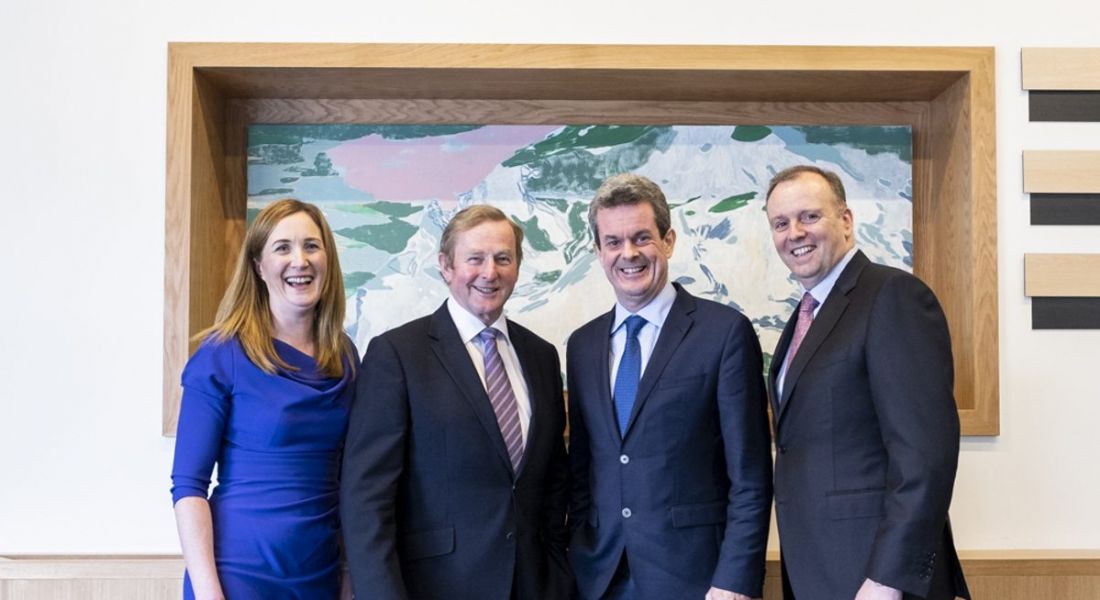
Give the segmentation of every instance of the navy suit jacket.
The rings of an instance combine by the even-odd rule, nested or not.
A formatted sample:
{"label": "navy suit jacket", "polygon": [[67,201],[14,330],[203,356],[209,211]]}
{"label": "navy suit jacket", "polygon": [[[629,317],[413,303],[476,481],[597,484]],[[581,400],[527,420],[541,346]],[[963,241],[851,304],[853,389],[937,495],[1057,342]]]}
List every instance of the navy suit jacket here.
{"label": "navy suit jacket", "polygon": [[567,374],[569,385],[570,459],[573,478],[570,505],[571,542],[570,556],[582,598],[598,598],[606,590],[625,551],[638,600],[702,599],[710,586],[761,597],[771,505],[771,460],[760,344],[749,321],[735,309],[694,297],[676,285],[677,294],[640,381],[638,394],[625,436],[620,435],[610,390],[609,359],[613,310],[578,329],[568,341]]}
{"label": "navy suit jacket", "polygon": [[560,365],[555,347],[509,320],[508,331],[528,385],[532,411],[524,457],[518,473],[514,473],[489,398],[445,305],[436,312],[378,336],[370,342],[357,381],[357,396],[352,408],[342,471],[341,514],[349,569],[358,599],[499,599],[538,600],[568,596],[573,588],[565,551],[567,537],[565,523],[568,470],[563,438],[565,422]]}
{"label": "navy suit jacket", "polygon": [[953,392],[953,363],[947,322],[934,295],[919,279],[903,271],[872,263],[859,251],[846,266],[814,320],[786,374],[782,398],[776,398],[775,383],[792,337],[796,318],[791,317],[776,348],[769,375],[776,446],[775,496],[787,599],[803,600],[853,598],[865,578],[905,591],[908,597],[949,598],[969,596],[952,540],[948,514],[958,459],[960,428]]}

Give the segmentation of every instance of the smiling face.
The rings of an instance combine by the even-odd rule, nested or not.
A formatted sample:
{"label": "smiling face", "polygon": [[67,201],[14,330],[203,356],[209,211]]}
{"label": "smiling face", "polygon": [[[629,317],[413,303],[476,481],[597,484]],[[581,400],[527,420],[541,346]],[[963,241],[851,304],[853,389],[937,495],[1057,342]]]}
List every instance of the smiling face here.
{"label": "smiling face", "polygon": [[825,179],[813,173],[804,173],[793,179],[776,185],[768,199],[766,208],[774,244],[781,259],[795,278],[807,291],[823,280],[854,244],[852,212],[845,206],[840,206]]}
{"label": "smiling face", "polygon": [[598,236],[596,247],[600,262],[620,304],[632,313],[647,305],[666,286],[668,279],[668,262],[673,252],[675,241],[675,230],[669,229],[663,238],[659,235],[652,205],[643,202],[598,209],[596,216]]}
{"label": "smiling face", "polygon": [[255,264],[257,272],[266,285],[272,312],[279,321],[312,316],[312,311],[320,300],[328,263],[328,259],[319,227],[306,212],[298,212],[284,218],[272,229]]}
{"label": "smiling face", "polygon": [[448,257],[446,253],[439,253],[439,262],[443,277],[457,303],[474,315],[486,325],[490,325],[500,317],[505,303],[510,296],[518,278],[519,266],[515,235],[509,221],[489,220],[456,234],[453,249],[453,256]]}

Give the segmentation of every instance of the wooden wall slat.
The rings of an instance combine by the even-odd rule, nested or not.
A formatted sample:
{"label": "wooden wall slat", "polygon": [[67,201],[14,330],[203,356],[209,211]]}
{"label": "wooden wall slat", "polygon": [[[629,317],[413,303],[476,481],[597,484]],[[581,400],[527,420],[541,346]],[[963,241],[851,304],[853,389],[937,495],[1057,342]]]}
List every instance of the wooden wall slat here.
{"label": "wooden wall slat", "polygon": [[1100,193],[1100,151],[1083,150],[1063,151],[1035,150],[1025,150],[1023,154],[1024,186],[1024,193]]}
{"label": "wooden wall slat", "polygon": [[1100,297],[1100,254],[1025,254],[1025,294],[1030,297]]}
{"label": "wooden wall slat", "polygon": [[1100,48],[1023,48],[1022,53],[1022,87],[1026,90],[1100,90]]}

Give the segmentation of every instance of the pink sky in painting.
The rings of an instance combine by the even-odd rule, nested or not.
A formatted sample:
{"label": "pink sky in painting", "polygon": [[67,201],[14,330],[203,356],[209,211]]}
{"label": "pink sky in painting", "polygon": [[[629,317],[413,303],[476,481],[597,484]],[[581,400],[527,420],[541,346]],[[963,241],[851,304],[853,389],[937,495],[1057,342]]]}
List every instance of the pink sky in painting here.
{"label": "pink sky in painting", "polygon": [[396,140],[385,139],[378,135],[371,135],[344,143],[329,150],[327,154],[343,173],[347,185],[368,193],[378,200],[403,201],[438,199],[447,200],[470,190],[484,179],[500,163],[513,155],[515,151],[540,140],[559,127],[549,126],[487,126],[472,131],[446,136]]}

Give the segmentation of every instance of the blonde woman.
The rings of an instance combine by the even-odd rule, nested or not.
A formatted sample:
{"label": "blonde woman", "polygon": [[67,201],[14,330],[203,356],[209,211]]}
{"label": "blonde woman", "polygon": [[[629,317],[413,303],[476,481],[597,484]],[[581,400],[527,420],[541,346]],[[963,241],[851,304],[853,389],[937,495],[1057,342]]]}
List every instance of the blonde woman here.
{"label": "blonde woman", "polygon": [[[183,597],[202,599],[337,598],[340,589],[338,471],[352,394],[357,351],[342,329],[345,306],[344,290],[333,235],[318,207],[289,198],[272,203],[260,211],[247,232],[232,281],[220,305],[214,326],[198,335],[204,340],[185,368],[182,377],[183,392],[172,474],[175,511],[186,567]],[[207,498],[213,465],[218,464],[218,484]]]}

